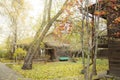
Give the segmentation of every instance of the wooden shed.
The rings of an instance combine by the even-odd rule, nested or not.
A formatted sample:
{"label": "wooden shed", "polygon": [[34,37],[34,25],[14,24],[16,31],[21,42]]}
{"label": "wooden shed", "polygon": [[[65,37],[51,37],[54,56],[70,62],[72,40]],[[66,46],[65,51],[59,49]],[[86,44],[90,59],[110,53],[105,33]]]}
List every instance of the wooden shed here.
{"label": "wooden shed", "polygon": [[[99,3],[96,3],[90,6],[89,9],[89,13],[93,14],[91,15],[100,16],[102,18],[106,19],[107,21],[107,34],[108,40],[107,44],[108,42],[107,47],[108,47],[106,52],[108,53],[109,67],[109,74],[115,76],[120,77],[120,0],[100,0]],[[95,6],[98,5],[99,5],[99,7]],[[99,11],[96,11],[97,10]]]}
{"label": "wooden shed", "polygon": [[[71,55],[69,51],[69,44],[67,44],[59,43],[59,44],[56,42],[51,43],[53,42],[47,43],[49,42],[45,43],[46,45],[45,51],[46,49],[46,54],[50,55],[50,60],[59,60],[61,56],[62,57],[69,57],[70,59]],[[56,43],[57,43],[57,44],[56,45]],[[54,44],[55,44],[55,45],[54,46]]]}
{"label": "wooden shed", "polygon": [[52,33],[51,33],[47,35],[44,40],[45,46],[45,53],[50,56],[50,60],[53,60],[51,61],[56,60],[58,61],[60,58],[61,57],[71,57],[71,52],[70,54],[69,49],[70,45],[63,40],[60,39],[56,34]]}
{"label": "wooden shed", "polygon": [[[47,35],[46,36],[44,39],[45,46],[46,50],[46,53],[50,55],[52,60],[60,60],[60,57],[65,57],[69,58],[69,59],[73,57],[77,57],[81,56],[81,50],[80,52],[81,48],[81,44],[79,42],[73,41],[76,43],[71,43],[73,42],[69,39],[66,39],[66,36],[65,38],[63,33],[61,37],[60,37],[56,34],[53,32]],[[71,37],[67,34],[66,35],[67,37]],[[71,38],[72,36],[72,38],[76,36],[72,35]],[[75,38],[74,39],[75,41]]]}

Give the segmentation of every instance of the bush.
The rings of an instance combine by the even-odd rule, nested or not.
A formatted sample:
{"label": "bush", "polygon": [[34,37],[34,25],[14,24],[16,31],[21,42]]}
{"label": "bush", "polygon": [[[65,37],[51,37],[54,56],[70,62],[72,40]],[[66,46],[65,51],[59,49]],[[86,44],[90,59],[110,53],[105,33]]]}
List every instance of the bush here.
{"label": "bush", "polygon": [[14,55],[12,56],[17,60],[25,59],[24,58],[27,52],[21,48],[17,48],[15,51]]}
{"label": "bush", "polygon": [[72,62],[76,62],[79,61],[79,58],[72,58]]}
{"label": "bush", "polygon": [[0,49],[0,58],[7,58],[8,56],[7,50],[3,49]]}

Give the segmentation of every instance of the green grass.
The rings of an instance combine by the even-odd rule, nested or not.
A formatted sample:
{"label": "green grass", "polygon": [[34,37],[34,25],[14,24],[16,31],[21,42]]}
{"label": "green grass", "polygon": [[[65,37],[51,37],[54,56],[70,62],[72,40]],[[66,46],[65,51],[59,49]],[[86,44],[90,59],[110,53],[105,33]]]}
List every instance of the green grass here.
{"label": "green grass", "polygon": [[97,65],[96,68],[97,66],[97,71],[101,72],[100,71],[108,70],[109,64],[108,65],[108,60],[104,59],[98,59],[97,61]]}
{"label": "green grass", "polygon": [[[34,80],[46,80],[51,79],[51,80],[55,79],[66,80],[74,80],[74,78],[79,78],[80,80],[84,80],[83,78],[83,74],[80,73],[83,68],[82,67],[82,63],[80,62],[75,63],[71,62],[50,62],[46,64],[42,63],[37,63],[33,64],[33,69],[31,70],[23,70],[21,69],[22,65],[15,64],[13,65],[9,65],[11,68],[17,71],[25,77],[28,78],[32,78]],[[97,60],[97,71],[101,71],[106,70],[108,69],[107,62],[107,60]]]}
{"label": "green grass", "polygon": [[14,61],[15,60],[11,60],[4,58],[0,58],[0,62],[5,63],[10,63]]}

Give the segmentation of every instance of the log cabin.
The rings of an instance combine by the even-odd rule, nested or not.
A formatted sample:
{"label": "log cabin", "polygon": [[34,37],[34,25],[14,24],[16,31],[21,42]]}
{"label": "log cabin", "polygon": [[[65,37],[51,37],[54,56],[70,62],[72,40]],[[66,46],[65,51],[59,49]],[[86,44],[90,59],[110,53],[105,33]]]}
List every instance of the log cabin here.
{"label": "log cabin", "polygon": [[89,7],[88,9],[90,14],[92,14],[94,16],[98,16],[106,20],[107,22],[107,35],[108,41],[107,39],[107,44],[104,44],[98,45],[98,48],[104,48],[98,52],[100,52],[106,54],[107,54],[108,59],[109,63],[109,75],[120,77],[120,0],[99,0],[99,2],[94,4],[90,6]]}

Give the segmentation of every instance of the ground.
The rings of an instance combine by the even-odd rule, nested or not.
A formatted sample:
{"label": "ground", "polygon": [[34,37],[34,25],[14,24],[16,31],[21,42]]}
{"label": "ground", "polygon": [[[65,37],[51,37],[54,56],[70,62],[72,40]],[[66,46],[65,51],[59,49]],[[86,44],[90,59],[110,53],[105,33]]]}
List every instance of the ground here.
{"label": "ground", "polygon": [[[42,62],[38,62],[33,64],[33,69],[31,70],[21,70],[22,64],[7,65],[10,67],[14,70],[17,71],[25,77],[27,78],[31,78],[33,80],[77,80],[81,79],[79,80],[84,80],[84,77],[82,73],[81,75],[81,71],[83,68],[82,69],[82,64],[81,60],[75,63],[76,62],[68,62],[70,61],[62,62],[50,62],[46,63]],[[98,73],[99,71],[103,71],[108,70],[108,61],[104,59],[103,60],[99,59],[98,61],[97,59],[97,69]]]}
{"label": "ground", "polygon": [[13,70],[5,65],[5,64],[0,62],[0,80],[28,80],[30,79],[25,79],[24,77]]}

